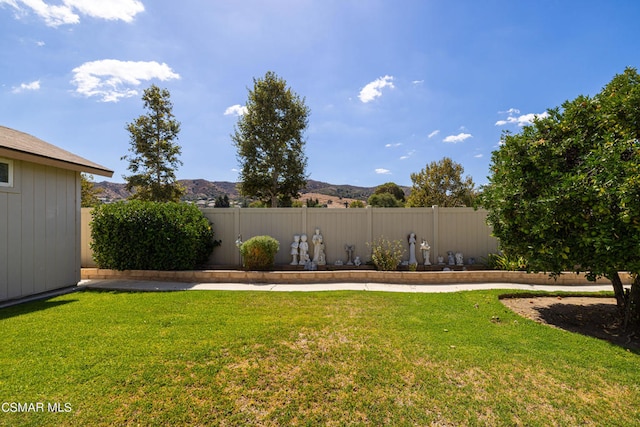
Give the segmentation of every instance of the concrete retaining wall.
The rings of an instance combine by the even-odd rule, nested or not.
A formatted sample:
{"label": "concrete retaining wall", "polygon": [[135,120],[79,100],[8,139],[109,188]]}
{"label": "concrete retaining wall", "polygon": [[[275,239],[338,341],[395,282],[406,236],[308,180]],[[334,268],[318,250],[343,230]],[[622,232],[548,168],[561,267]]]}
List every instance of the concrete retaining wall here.
{"label": "concrete retaining wall", "polygon": [[[229,270],[173,271],[119,271],[94,268],[82,268],[82,280],[100,279],[123,280],[167,281],[198,283],[258,283],[291,284],[351,282],[364,283],[421,284],[480,283],[512,283],[546,285],[582,285],[595,283],[586,280],[585,276],[572,273],[563,274],[556,279],[550,278],[546,273],[535,273],[481,270],[473,271],[416,271],[403,271],[387,272],[371,270],[300,271],[251,271]],[[620,273],[624,284],[630,284],[632,280],[629,274]],[[596,284],[611,284],[607,279],[599,279]]]}

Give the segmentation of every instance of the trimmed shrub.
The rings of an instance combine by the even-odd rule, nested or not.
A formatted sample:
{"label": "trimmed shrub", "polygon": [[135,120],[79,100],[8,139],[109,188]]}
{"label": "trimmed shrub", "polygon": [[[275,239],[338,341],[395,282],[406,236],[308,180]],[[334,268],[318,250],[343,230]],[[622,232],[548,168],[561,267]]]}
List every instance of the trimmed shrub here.
{"label": "trimmed shrub", "polygon": [[372,260],[377,270],[384,271],[395,271],[400,264],[405,251],[400,241],[396,240],[392,242],[383,237],[369,244],[372,250]]}
{"label": "trimmed shrub", "polygon": [[245,268],[251,270],[266,270],[272,267],[274,264],[275,257],[279,249],[279,242],[271,236],[254,236],[241,245],[240,250]]}
{"label": "trimmed shrub", "polygon": [[213,240],[214,233],[209,222],[195,205],[183,203],[165,203],[134,201],[101,205],[92,212],[91,228],[93,257],[99,268],[122,270],[186,270],[193,269],[206,262],[214,247],[221,242]]}

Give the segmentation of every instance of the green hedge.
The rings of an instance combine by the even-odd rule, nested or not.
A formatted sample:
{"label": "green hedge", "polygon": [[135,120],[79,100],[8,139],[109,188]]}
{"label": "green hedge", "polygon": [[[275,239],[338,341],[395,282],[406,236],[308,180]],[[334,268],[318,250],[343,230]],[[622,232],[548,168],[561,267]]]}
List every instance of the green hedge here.
{"label": "green hedge", "polygon": [[214,233],[209,222],[195,205],[183,203],[164,203],[135,201],[101,205],[93,210],[91,228],[93,257],[99,268],[122,270],[186,270],[193,269],[206,262],[214,247],[220,243],[213,240]]}
{"label": "green hedge", "polygon": [[274,265],[275,257],[279,249],[279,242],[271,236],[254,236],[241,245],[240,250],[243,260],[244,267],[250,270],[265,270],[270,268]]}

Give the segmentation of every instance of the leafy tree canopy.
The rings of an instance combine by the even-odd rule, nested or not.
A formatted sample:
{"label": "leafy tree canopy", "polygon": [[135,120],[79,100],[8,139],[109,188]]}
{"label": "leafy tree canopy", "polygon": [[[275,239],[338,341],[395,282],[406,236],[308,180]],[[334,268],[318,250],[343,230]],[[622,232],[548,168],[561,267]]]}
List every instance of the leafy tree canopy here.
{"label": "leafy tree canopy", "polygon": [[381,193],[375,193],[370,196],[367,202],[370,206],[375,207],[402,207],[403,203],[391,194],[392,193],[385,192]]}
{"label": "leafy tree canopy", "polygon": [[[492,154],[491,175],[481,197],[483,206],[489,210],[488,220],[505,253],[524,257],[532,270],[559,273],[563,271],[587,272],[591,278],[605,276],[612,281],[618,304],[625,317],[625,324],[640,328],[640,182],[640,77],[635,69],[627,68],[623,74],[617,75],[595,97],[581,96],[562,104],[562,108],[550,109],[545,117],[540,117],[518,134],[503,134],[501,147]],[[636,275],[630,293],[625,295],[618,271],[630,271]]]}
{"label": "leafy tree canopy", "polygon": [[388,193],[392,195],[399,201],[403,203],[405,202],[405,194],[403,190],[399,186],[393,182],[388,182],[378,186],[374,191],[374,194]]}
{"label": "leafy tree canopy", "polygon": [[176,121],[172,112],[173,105],[170,100],[170,92],[153,85],[145,90],[142,98],[145,108],[149,111],[147,115],[141,115],[133,122],[126,125],[130,135],[130,154],[121,158],[130,162],[128,168],[132,175],[124,177],[127,182],[126,189],[134,192],[132,198],[148,201],[166,202],[179,200],[185,190],[176,182],[175,171],[182,163],[178,157],[181,153],[181,147],[174,142],[177,138],[180,128],[180,123]]}
{"label": "leafy tree canopy", "polygon": [[82,173],[80,174],[81,180],[81,207],[94,207],[98,206],[101,202],[98,197],[100,193],[102,193],[102,188],[96,188],[93,181],[93,176]]}
{"label": "leafy tree canopy", "polygon": [[464,168],[459,164],[447,157],[437,162],[431,162],[422,170],[418,173],[412,173],[410,177],[412,181],[412,189],[407,201],[407,206],[412,207],[429,207],[435,205],[446,207],[457,207],[472,206],[476,197],[473,180],[470,176],[463,178]]}
{"label": "leafy tree canopy", "polygon": [[215,201],[214,207],[219,208],[226,208],[230,207],[230,202],[229,198],[227,194],[225,194],[223,198],[223,196],[218,196]]}
{"label": "leafy tree canopy", "polygon": [[245,113],[239,119],[232,138],[238,151],[238,158],[241,168],[239,189],[242,196],[259,199],[272,207],[292,205],[292,200],[298,197],[301,191],[306,185],[307,179],[305,171],[307,162],[304,152],[305,141],[302,136],[308,124],[309,110],[304,101],[287,86],[286,81],[272,72],[267,72],[263,78],[254,80],[254,87],[249,92]]}

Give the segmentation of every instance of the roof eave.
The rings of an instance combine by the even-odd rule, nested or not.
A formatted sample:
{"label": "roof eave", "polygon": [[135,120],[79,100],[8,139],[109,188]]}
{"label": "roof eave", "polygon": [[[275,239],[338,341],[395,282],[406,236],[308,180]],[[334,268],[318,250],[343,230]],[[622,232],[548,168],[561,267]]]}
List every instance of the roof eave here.
{"label": "roof eave", "polygon": [[48,157],[33,154],[18,150],[15,150],[4,147],[0,147],[0,156],[8,157],[8,158],[30,162],[47,166],[51,166],[69,170],[94,174],[110,178],[112,177],[114,172],[97,164],[83,164],[64,161]]}

